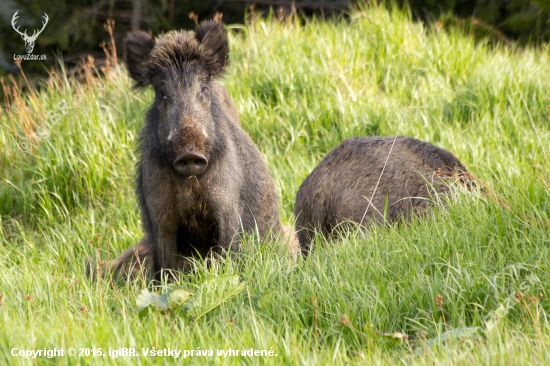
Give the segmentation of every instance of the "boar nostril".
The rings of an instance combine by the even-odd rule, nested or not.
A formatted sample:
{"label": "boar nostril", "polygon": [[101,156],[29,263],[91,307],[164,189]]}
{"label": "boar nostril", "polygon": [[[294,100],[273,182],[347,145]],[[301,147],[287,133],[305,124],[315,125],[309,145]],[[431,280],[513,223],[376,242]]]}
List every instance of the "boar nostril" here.
{"label": "boar nostril", "polygon": [[173,166],[177,173],[184,176],[191,176],[198,175],[202,174],[208,165],[208,160],[203,155],[196,153],[191,153],[187,152],[189,153],[184,153],[178,156],[174,162]]}

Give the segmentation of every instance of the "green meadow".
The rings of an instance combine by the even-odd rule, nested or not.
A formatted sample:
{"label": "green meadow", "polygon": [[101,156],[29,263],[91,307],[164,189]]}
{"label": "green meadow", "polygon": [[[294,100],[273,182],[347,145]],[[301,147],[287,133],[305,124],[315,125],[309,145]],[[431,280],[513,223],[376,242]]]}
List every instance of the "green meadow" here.
{"label": "green meadow", "polygon": [[[281,202],[282,223],[293,226],[294,197],[302,181],[329,151],[347,137],[409,135],[452,151],[484,185],[487,194],[460,188],[451,198],[440,198],[432,212],[407,224],[350,231],[336,241],[317,240],[315,251],[305,260],[289,255],[283,240],[262,243],[253,237],[246,238],[238,261],[221,258],[210,265],[197,260],[195,272],[180,275],[178,283],[153,287],[148,277],[125,281],[106,278],[91,282],[85,275],[86,257],[101,265],[137,242],[143,235],[134,189],[135,142],[153,95],[151,90],[134,90],[125,68],[113,65],[103,78],[93,77],[88,68],[78,83],[55,72],[39,90],[23,93],[4,79],[10,101],[0,112],[0,365],[190,364],[213,365],[363,365],[367,364],[488,365],[544,364],[550,357],[550,95],[550,60],[548,47],[521,49],[475,40],[460,30],[432,28],[413,22],[407,14],[368,7],[333,21],[252,18],[247,25],[228,25],[232,60],[223,81],[239,112],[243,129],[251,136],[269,165]],[[143,288],[160,295],[173,285],[196,294],[205,282],[236,275],[245,290],[198,317],[177,307],[166,311],[153,307],[140,312],[135,301]],[[63,349],[65,356],[25,358],[21,350],[48,350]],[[217,355],[217,350],[264,350],[264,355]],[[181,350],[179,357],[144,355],[151,349]],[[113,358],[119,348],[134,348],[139,356]],[[74,357],[66,354],[71,347],[78,353]]]}

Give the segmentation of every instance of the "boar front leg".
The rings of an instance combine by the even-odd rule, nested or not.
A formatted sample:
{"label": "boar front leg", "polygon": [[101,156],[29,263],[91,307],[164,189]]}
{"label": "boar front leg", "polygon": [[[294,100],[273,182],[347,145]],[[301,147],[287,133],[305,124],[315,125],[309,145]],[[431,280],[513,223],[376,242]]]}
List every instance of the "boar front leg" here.
{"label": "boar front leg", "polygon": [[219,255],[228,250],[235,252],[239,250],[241,242],[242,226],[240,215],[234,210],[230,211],[222,214],[218,218],[218,246],[215,250]]}
{"label": "boar front leg", "polygon": [[153,248],[154,248],[154,262],[155,276],[160,280],[161,274],[161,270],[177,270],[179,262],[177,252],[177,225],[164,225],[161,227],[155,227],[155,236]]}

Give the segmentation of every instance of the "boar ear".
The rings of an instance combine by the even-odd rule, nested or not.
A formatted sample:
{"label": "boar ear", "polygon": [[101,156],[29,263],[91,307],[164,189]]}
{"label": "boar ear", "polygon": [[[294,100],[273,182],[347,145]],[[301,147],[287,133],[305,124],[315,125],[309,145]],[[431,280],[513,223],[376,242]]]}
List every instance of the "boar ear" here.
{"label": "boar ear", "polygon": [[151,83],[146,74],[146,70],[144,66],[154,45],[154,41],[150,35],[142,31],[129,33],[124,40],[124,46],[125,62],[130,75],[136,82],[136,87],[142,87]]}
{"label": "boar ear", "polygon": [[200,22],[195,31],[195,36],[198,41],[211,52],[213,57],[210,61],[208,66],[210,75],[212,78],[221,75],[224,71],[229,59],[229,48],[226,31],[221,24],[212,20]]}

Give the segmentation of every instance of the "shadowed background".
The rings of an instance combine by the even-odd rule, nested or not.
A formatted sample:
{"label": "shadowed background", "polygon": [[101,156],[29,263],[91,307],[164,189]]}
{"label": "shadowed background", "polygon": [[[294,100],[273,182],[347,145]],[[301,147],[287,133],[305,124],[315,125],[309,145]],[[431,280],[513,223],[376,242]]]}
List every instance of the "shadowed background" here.
{"label": "shadowed background", "polygon": [[[343,15],[348,16],[351,9],[363,6],[371,1],[339,0],[192,0],[163,0],[159,1],[145,0],[98,0],[61,1],[39,0],[30,2],[25,0],[3,0],[0,6],[0,77],[18,73],[19,69],[13,62],[13,54],[25,54],[23,39],[12,29],[11,20],[16,10],[20,15],[17,23],[21,31],[28,29],[27,35],[41,27],[44,13],[48,13],[49,21],[44,31],[38,36],[33,54],[47,54],[48,61],[23,63],[24,70],[36,85],[35,76],[47,76],[47,70],[57,66],[61,55],[69,73],[79,70],[78,64],[83,57],[90,55],[94,57],[96,66],[102,66],[106,58],[100,44],[109,40],[109,35],[104,28],[104,24],[109,18],[115,21],[114,37],[117,45],[128,31],[140,29],[150,31],[155,34],[173,29],[191,29],[195,22],[188,16],[192,11],[200,20],[211,18],[218,12],[223,13],[223,23],[244,23],[252,10],[259,14],[277,16],[294,11],[303,16],[322,18]],[[407,7],[417,20],[425,21],[437,27],[457,26],[479,38],[487,38],[499,42],[525,44],[539,44],[550,40],[550,29],[549,18],[550,0],[397,0],[377,2],[388,7]]]}

